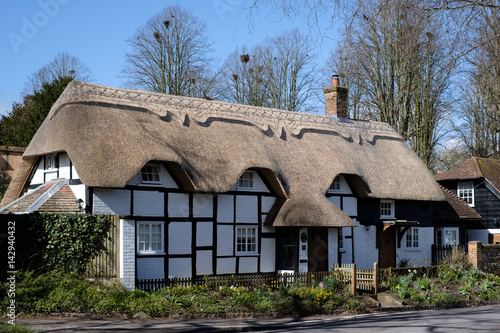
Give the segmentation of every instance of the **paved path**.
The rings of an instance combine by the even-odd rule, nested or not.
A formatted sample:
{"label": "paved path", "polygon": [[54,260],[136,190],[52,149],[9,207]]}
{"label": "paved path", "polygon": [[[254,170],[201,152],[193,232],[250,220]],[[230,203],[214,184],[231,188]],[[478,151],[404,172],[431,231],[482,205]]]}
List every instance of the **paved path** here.
{"label": "paved path", "polygon": [[172,320],[105,319],[101,320],[79,319],[19,319],[18,323],[26,324],[38,332],[148,332],[167,332],[171,333],[186,332],[286,332],[292,331],[297,333],[304,332],[361,332],[365,333],[382,332],[386,333],[397,332],[500,332],[500,305],[480,307],[427,311],[390,312],[349,316],[330,316],[295,318],[263,319],[229,319],[180,321]]}

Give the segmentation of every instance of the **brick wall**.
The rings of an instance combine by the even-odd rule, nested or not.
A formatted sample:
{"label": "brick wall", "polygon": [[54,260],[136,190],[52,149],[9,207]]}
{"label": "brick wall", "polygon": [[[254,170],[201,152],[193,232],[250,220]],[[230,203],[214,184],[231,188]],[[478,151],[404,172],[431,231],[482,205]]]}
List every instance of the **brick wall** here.
{"label": "brick wall", "polygon": [[469,254],[469,262],[474,266],[472,267],[478,268],[486,272],[493,273],[497,274],[500,273],[500,245],[496,244],[483,244],[477,240],[473,242],[469,242],[468,246]]}
{"label": "brick wall", "polygon": [[135,289],[135,221],[124,219],[120,221],[120,267],[120,277],[122,280],[123,284],[126,289],[133,290]]}

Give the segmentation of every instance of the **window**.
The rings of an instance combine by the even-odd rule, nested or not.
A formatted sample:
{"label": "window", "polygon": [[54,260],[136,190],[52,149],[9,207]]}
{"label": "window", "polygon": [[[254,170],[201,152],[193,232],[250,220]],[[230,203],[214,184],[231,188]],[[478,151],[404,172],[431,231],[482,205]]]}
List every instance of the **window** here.
{"label": "window", "polygon": [[50,155],[46,155],[45,157],[44,168],[46,171],[50,171],[58,169],[58,159],[57,154],[52,154]]}
{"label": "window", "polygon": [[250,189],[254,188],[253,177],[253,172],[249,171],[245,171],[241,176],[238,181],[238,188],[249,189]]}
{"label": "window", "polygon": [[394,213],[395,207],[394,200],[381,200],[380,203],[380,217],[383,218],[394,218],[395,216],[395,211]]}
{"label": "window", "polygon": [[458,245],[459,243],[458,232],[458,228],[442,228],[437,230],[437,245],[440,246]]}
{"label": "window", "polygon": [[406,247],[409,248],[417,248],[419,245],[418,230],[419,232],[418,228],[410,228],[406,233]]}
{"label": "window", "polygon": [[236,227],[236,254],[257,254],[257,227]]}
{"label": "window", "polygon": [[138,229],[137,244],[138,242],[138,253],[164,253],[164,222],[139,222],[137,227]]}
{"label": "window", "polygon": [[141,170],[141,183],[158,184],[161,182],[160,177],[160,169],[159,165],[155,164],[146,164]]}
{"label": "window", "polygon": [[470,205],[468,206],[474,206],[474,186],[473,182],[460,182],[459,184],[458,182],[457,195]]}
{"label": "window", "polygon": [[329,188],[329,191],[339,191],[340,189],[340,179],[337,175],[331,184]]}

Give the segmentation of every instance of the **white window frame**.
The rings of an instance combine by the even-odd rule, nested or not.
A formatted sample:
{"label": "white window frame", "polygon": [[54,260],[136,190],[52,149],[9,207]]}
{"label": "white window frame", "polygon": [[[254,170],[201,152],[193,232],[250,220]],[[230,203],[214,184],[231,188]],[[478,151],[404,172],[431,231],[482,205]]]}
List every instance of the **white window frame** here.
{"label": "white window frame", "polygon": [[49,155],[45,155],[44,160],[44,171],[47,172],[57,171],[58,170],[57,159],[57,154],[51,154]]}
{"label": "white window frame", "polygon": [[[162,182],[161,172],[161,168],[159,164],[152,163],[148,163],[141,168],[139,178],[140,176],[140,183],[143,184],[161,184]],[[158,180],[144,180],[143,174],[147,175],[147,179],[151,176],[154,178],[156,175],[158,178]],[[156,168],[156,172],[151,169]],[[150,172],[146,169],[151,168]]]}
{"label": "white window frame", "polygon": [[[395,217],[395,200],[383,199],[381,199],[380,202],[379,213],[380,211],[380,218],[385,219],[394,219]],[[389,210],[390,210],[389,214],[382,214]]]}
{"label": "white window frame", "polygon": [[[165,241],[164,222],[160,221],[154,221],[156,222],[148,221],[141,221],[137,223],[137,254],[165,254]],[[160,226],[160,241],[159,239],[160,244],[159,248],[153,249],[153,226]],[[141,233],[141,226],[145,226],[147,230],[148,239],[143,239],[142,237],[143,233]]]}
{"label": "white window frame", "polygon": [[[236,255],[253,255],[258,254],[258,226],[252,226],[242,225],[240,226],[236,226],[235,231],[235,251]],[[243,243],[238,241],[240,237],[239,233],[240,229],[241,231],[245,230],[245,234],[243,236],[245,239]],[[254,242],[250,242],[249,239],[252,235],[248,236],[248,230],[253,230],[254,234]],[[244,245],[245,249],[239,249],[240,245]],[[248,250],[249,245],[255,248],[254,249]]]}
{"label": "white window frame", "polygon": [[[459,228],[457,227],[443,227],[445,228],[441,228],[437,229],[436,238],[437,236],[436,243],[439,245],[444,246],[448,246],[459,245]],[[441,232],[441,244],[439,244],[438,239],[439,232]]]}
{"label": "white window frame", "polygon": [[457,187],[457,196],[463,199],[470,207],[474,207],[475,203],[474,198],[474,184],[471,180],[467,182],[458,182]]}
{"label": "white window frame", "polygon": [[[255,189],[255,181],[254,172],[252,171],[245,171],[240,177],[238,180],[237,184],[237,188],[239,189],[246,190],[251,190]],[[246,186],[249,185],[251,186]]]}
{"label": "white window frame", "polygon": [[328,192],[339,192],[341,190],[340,183],[340,177],[337,175],[330,185]]}
{"label": "white window frame", "polygon": [[419,248],[419,228],[415,227],[412,227],[407,230],[406,235],[406,243],[405,241],[406,248],[416,249]]}

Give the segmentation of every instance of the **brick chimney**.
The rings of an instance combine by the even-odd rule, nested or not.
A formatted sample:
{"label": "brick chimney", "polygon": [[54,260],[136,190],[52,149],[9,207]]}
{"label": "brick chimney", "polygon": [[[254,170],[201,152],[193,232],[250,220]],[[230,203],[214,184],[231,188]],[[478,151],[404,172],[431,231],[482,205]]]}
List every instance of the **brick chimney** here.
{"label": "brick chimney", "polygon": [[348,104],[348,89],[344,87],[339,87],[339,75],[332,75],[332,86],[324,88],[323,91],[325,95],[325,116],[342,117],[348,117],[348,112],[347,108]]}

